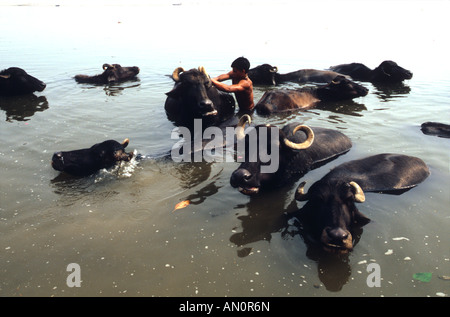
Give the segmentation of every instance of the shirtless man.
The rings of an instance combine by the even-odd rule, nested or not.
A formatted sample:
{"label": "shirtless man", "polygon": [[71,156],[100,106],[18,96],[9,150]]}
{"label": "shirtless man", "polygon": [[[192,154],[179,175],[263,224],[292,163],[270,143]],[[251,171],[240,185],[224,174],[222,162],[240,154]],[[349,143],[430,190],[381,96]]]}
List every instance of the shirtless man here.
{"label": "shirtless man", "polygon": [[[254,106],[253,93],[253,84],[247,75],[250,65],[249,61],[243,57],[239,57],[231,64],[232,70],[227,73],[211,79],[212,83],[220,90],[225,92],[234,93],[238,104],[240,109],[249,111],[253,110]],[[220,82],[231,79],[232,81],[232,85],[228,85]]]}

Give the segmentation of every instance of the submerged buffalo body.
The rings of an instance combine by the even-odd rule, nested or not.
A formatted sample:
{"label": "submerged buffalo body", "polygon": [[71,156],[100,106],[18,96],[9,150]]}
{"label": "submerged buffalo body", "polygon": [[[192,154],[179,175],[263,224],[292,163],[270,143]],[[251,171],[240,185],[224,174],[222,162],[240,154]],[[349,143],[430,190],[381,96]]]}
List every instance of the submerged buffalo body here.
{"label": "submerged buffalo body", "polygon": [[432,135],[444,138],[450,138],[450,125],[437,122],[426,122],[421,125],[421,129],[424,134],[428,135]]}
{"label": "submerged buffalo body", "polygon": [[104,64],[103,67],[104,72],[101,74],[93,76],[83,75],[76,75],[75,79],[78,83],[103,84],[108,84],[114,82],[120,82],[132,79],[136,77],[139,73],[140,69],[136,66],[130,67],[123,67],[118,64]]}
{"label": "submerged buffalo body", "polygon": [[233,116],[235,109],[235,102],[233,96],[227,93],[224,93],[216,89],[212,84],[209,77],[203,67],[186,71],[180,67],[173,71],[172,77],[175,82],[174,88],[167,94],[167,98],[165,102],[165,110],[169,120],[173,121],[176,125],[182,125],[188,127],[192,127],[194,119],[201,119],[205,126],[213,125],[220,123]]}
{"label": "submerged buffalo body", "polygon": [[[231,185],[236,188],[242,193],[248,195],[257,194],[261,189],[277,187],[297,179],[309,171],[327,162],[336,158],[350,149],[352,144],[348,137],[338,131],[322,128],[309,127],[296,123],[291,123],[278,130],[279,139],[275,139],[268,137],[265,139],[271,142],[265,149],[264,141],[261,145],[261,136],[270,134],[272,129],[277,127],[269,125],[259,125],[255,127],[259,141],[253,141],[252,144],[258,144],[258,154],[272,152],[276,149],[278,150],[278,169],[274,172],[264,172],[263,167],[269,163],[262,161],[259,155],[253,161],[246,156],[244,160],[236,170],[232,174],[230,181]],[[238,128],[243,127],[246,120],[241,119]]]}
{"label": "submerged buffalo body", "polygon": [[367,95],[368,89],[342,76],[336,76],[331,82],[326,85],[321,87],[295,90],[287,89],[282,89],[267,91],[261,98],[255,106],[257,113],[262,114],[268,114],[272,113],[297,110],[298,109],[307,109],[315,106],[320,102],[348,100]]}
{"label": "submerged buffalo body", "polygon": [[55,170],[63,172],[76,176],[86,176],[94,173],[103,168],[109,168],[113,166],[118,162],[123,161],[129,161],[133,157],[133,153],[126,153],[125,150],[130,140],[126,139],[121,143],[114,140],[109,140],[96,144],[89,148],[64,152],[58,152],[53,155],[51,164]]}
{"label": "submerged buffalo body", "polygon": [[11,67],[1,71],[0,74],[0,95],[5,96],[10,96],[19,95],[30,94],[36,91],[40,92],[44,90],[46,86],[46,84],[34,77],[26,73],[23,69],[15,67]]}
{"label": "submerged buffalo body", "polygon": [[355,205],[355,202],[365,202],[364,192],[370,192],[401,193],[415,186],[425,180],[429,174],[429,170],[426,164],[419,158],[404,155],[392,154],[380,154],[357,160],[347,162],[336,167],[321,179],[313,184],[305,194],[304,190],[305,182],[300,183],[296,193],[296,200],[301,201],[308,201],[298,214],[304,224],[316,239],[320,241],[326,250],[341,253],[345,253],[353,249],[353,241],[352,232],[355,228],[362,226],[370,221],[367,217],[362,214]]}
{"label": "submerged buffalo body", "polygon": [[347,75],[351,76],[353,80],[370,82],[377,83],[396,83],[401,82],[404,80],[411,79],[413,75],[410,71],[406,69],[401,67],[396,63],[392,61],[383,61],[378,67],[372,70],[363,64],[359,63],[342,64],[340,65],[330,67],[331,70]]}
{"label": "submerged buffalo body", "polygon": [[335,77],[340,75],[344,76],[344,75],[334,71],[325,70],[307,69],[303,69],[283,74],[278,74],[278,68],[269,64],[263,64],[249,70],[248,75],[249,77],[255,85],[277,85],[288,82],[303,83],[328,83],[332,81]]}

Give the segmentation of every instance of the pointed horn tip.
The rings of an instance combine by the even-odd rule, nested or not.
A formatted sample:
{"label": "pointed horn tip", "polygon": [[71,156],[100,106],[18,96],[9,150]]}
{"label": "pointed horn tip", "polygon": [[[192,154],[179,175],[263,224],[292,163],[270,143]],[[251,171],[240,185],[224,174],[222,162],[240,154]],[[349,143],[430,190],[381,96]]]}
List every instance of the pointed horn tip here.
{"label": "pointed horn tip", "polygon": [[181,73],[185,71],[183,67],[179,67],[175,68],[175,69],[172,74],[172,77],[175,82],[178,82],[179,81],[179,77],[180,73]]}
{"label": "pointed horn tip", "polygon": [[250,116],[251,115],[245,114],[240,118],[240,122],[245,123],[251,124],[252,120]]}
{"label": "pointed horn tip", "polygon": [[246,123],[250,124],[251,122],[251,118],[248,114],[244,114],[239,120],[239,121],[236,127],[236,135],[238,140],[243,140],[245,137],[245,133],[244,131]]}
{"label": "pointed horn tip", "polygon": [[352,181],[348,184],[351,186],[355,189],[355,201],[361,203],[365,202],[365,196],[364,192],[360,186],[356,182]]}
{"label": "pointed horn tip", "polygon": [[304,191],[304,186],[306,185],[306,181],[304,181],[300,183],[295,194],[295,199],[299,201],[303,201],[307,200],[307,195]]}

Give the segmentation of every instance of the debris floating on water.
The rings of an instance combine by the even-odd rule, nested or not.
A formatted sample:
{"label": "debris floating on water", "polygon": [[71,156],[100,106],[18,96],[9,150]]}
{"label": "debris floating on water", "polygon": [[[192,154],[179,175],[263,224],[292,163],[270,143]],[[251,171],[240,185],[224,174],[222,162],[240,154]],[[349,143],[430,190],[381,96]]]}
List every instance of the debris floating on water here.
{"label": "debris floating on water", "polygon": [[175,212],[173,211],[180,209],[187,207],[190,203],[190,200],[186,200],[181,202],[177,204],[176,203],[174,210],[171,212]]}
{"label": "debris floating on water", "polygon": [[430,282],[432,277],[432,273],[430,272],[421,272],[413,274],[413,278],[416,280],[423,282]]}
{"label": "debris floating on water", "polygon": [[391,239],[395,241],[403,240],[410,241],[410,239],[405,237],[396,237],[394,238]]}

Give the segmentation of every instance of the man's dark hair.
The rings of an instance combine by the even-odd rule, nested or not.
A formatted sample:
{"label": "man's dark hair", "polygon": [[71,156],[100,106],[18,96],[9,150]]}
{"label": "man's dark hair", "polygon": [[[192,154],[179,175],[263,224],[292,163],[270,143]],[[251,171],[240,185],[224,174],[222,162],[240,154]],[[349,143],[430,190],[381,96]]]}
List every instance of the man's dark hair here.
{"label": "man's dark hair", "polygon": [[250,62],[244,57],[240,57],[233,61],[233,62],[231,65],[232,68],[236,68],[240,70],[245,70],[246,74],[250,68]]}

